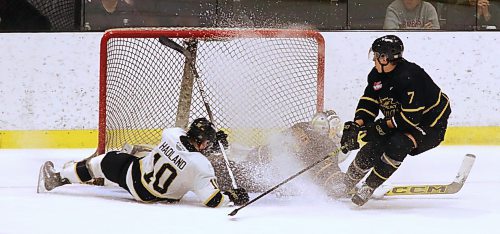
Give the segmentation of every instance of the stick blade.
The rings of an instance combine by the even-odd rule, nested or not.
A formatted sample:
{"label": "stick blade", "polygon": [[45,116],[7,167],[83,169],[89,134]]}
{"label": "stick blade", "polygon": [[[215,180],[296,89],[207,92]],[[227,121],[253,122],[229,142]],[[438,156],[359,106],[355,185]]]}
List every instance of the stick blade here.
{"label": "stick blade", "polygon": [[229,212],[228,216],[233,216],[237,214],[239,210],[240,209],[235,209],[230,213]]}
{"label": "stick blade", "polygon": [[474,154],[466,154],[466,155],[464,158],[458,173],[457,174],[454,181],[455,182],[463,184],[466,180],[469,175],[470,172],[475,161],[476,157]]}
{"label": "stick blade", "polygon": [[408,195],[420,195],[443,194],[454,194],[460,191],[468,177],[473,166],[476,158],[475,154],[466,154],[462,162],[455,178],[450,184],[442,184],[420,185],[408,185],[392,186],[383,196]]}

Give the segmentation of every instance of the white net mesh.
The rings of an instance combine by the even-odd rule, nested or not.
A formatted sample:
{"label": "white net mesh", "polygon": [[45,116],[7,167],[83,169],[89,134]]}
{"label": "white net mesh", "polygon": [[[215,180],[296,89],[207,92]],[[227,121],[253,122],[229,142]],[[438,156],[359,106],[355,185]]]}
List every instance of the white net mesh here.
{"label": "white net mesh", "polygon": [[[185,74],[185,56],[177,51],[159,43],[159,36],[168,37],[185,48],[184,38],[193,38],[197,40],[195,65],[197,69],[214,116],[214,122],[217,127],[229,132],[229,141],[251,146],[264,141],[269,132],[280,130],[300,121],[308,121],[315,112],[322,108],[323,100],[323,53],[324,47],[321,34],[309,31],[265,30],[183,29],[140,29],[128,30],[120,29],[108,31],[103,38],[102,45],[101,75],[100,128],[99,150],[104,151],[120,148],[124,143],[139,144],[157,144],[161,138],[161,129],[175,125],[181,90],[181,82]],[[193,88],[182,98],[188,98],[192,94],[189,115],[189,121],[199,117],[208,117],[196,81]]]}

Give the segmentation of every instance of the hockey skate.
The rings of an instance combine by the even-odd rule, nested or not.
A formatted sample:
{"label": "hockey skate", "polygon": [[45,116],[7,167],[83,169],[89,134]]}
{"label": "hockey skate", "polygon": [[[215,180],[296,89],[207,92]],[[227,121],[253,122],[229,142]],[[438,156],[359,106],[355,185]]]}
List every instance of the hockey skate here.
{"label": "hockey skate", "polygon": [[61,186],[65,184],[69,184],[70,182],[66,179],[61,178],[60,174],[54,170],[54,165],[51,161],[47,161],[42,165],[40,169],[38,182],[37,193],[41,193],[53,190],[55,188]]}
{"label": "hockey skate", "polygon": [[351,199],[351,201],[355,204],[359,206],[363,206],[371,197],[373,194],[375,190],[375,189],[365,184],[363,184],[356,192]]}

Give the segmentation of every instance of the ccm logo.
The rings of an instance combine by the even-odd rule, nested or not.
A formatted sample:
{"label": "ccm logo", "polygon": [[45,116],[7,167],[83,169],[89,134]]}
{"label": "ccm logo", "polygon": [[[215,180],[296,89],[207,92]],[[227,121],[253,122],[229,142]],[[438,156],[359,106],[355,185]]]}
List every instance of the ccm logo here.
{"label": "ccm logo", "polygon": [[441,186],[409,186],[395,187],[389,191],[389,193],[398,194],[441,194],[446,192],[447,186]]}

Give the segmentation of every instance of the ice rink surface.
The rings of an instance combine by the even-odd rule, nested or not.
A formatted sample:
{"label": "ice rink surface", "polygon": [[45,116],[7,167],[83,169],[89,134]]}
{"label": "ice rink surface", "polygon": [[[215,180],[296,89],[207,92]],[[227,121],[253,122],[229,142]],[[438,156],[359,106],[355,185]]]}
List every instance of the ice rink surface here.
{"label": "ice rink surface", "polygon": [[[488,146],[441,146],[416,157],[408,157],[400,168],[388,182],[395,184],[447,184],[453,180],[466,153],[474,153],[477,158],[467,181],[461,191],[452,195],[396,196],[369,201],[366,205],[360,208],[354,206],[347,200],[332,200],[317,190],[300,195],[283,197],[276,194],[270,194],[243,209],[234,218],[227,215],[236,207],[206,208],[200,205],[193,194],[188,194],[183,201],[177,204],[143,204],[133,201],[126,191],[116,187],[97,187],[86,185],[71,185],[58,188],[46,194],[36,194],[36,186],[39,168],[44,161],[51,160],[58,166],[69,160],[79,160],[93,153],[94,149],[64,150],[0,150],[1,169],[0,174],[0,234],[37,233],[70,233],[74,234],[109,233],[165,233],[169,234],[192,233],[215,233],[219,234],[260,233],[310,234],[323,233],[339,234],[348,233],[358,233],[363,234],[386,233],[500,233],[500,147]],[[288,185],[308,190],[307,180],[302,175]],[[352,155],[343,165],[343,169],[352,159]],[[254,197],[260,194],[250,194]]]}

